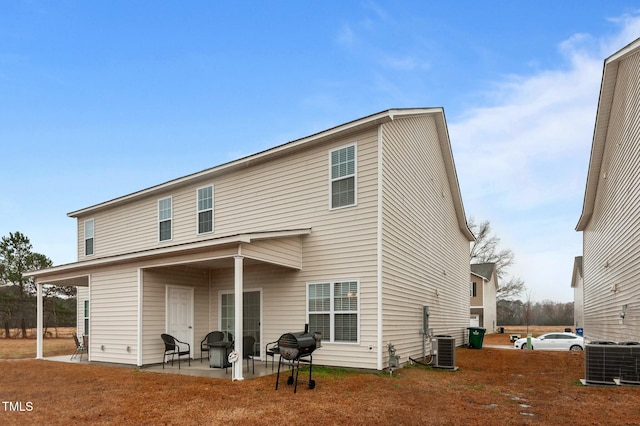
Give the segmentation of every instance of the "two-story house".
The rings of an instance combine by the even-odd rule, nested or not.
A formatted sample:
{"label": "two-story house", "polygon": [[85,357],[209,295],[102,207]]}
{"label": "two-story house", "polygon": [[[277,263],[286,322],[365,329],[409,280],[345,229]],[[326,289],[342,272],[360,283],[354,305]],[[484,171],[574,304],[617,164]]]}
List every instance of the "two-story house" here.
{"label": "two-story house", "polygon": [[488,334],[495,331],[497,326],[497,305],[496,298],[498,287],[498,276],[497,278],[495,263],[483,263],[479,264],[471,264],[470,287],[470,319],[469,324],[473,327],[481,327],[486,328]]}
{"label": "two-story house", "polygon": [[[78,262],[31,273],[40,289],[45,283],[79,286],[78,331],[89,335],[89,360],[139,365],[162,362],[163,346],[159,334],[167,332],[191,344],[193,357],[199,357],[199,341],[210,330],[229,330],[236,336],[251,335],[256,338],[255,355],[263,356],[265,342],[273,341],[286,332],[302,330],[308,322],[311,331],[322,332],[323,347],[314,354],[314,363],[381,370],[387,366],[387,342],[393,343],[402,361],[422,355],[424,340],[422,333],[424,307],[428,305],[429,327],[437,334],[453,335],[461,346],[468,319],[469,242],[475,239],[467,226],[443,110],[439,108],[389,109],[259,153],[69,213],[77,222]],[[242,354],[241,339],[236,338],[236,350]],[[234,373],[242,379],[242,365]],[[43,355],[38,341],[38,357]]]}
{"label": "two-story house", "polygon": [[640,234],[640,41],[639,38],[605,60],[595,124],[582,213],[575,230],[583,232],[583,248],[582,265],[583,275],[584,335],[587,340],[628,341],[640,341],[640,284],[637,277],[640,272],[640,248],[638,241]]}

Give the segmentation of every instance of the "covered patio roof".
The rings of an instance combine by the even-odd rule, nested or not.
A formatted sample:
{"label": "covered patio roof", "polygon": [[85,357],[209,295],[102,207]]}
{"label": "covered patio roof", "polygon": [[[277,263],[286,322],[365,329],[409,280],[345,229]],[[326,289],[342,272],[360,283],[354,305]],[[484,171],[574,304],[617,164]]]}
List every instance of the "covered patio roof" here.
{"label": "covered patio roof", "polygon": [[[148,262],[150,266],[167,265],[166,261],[169,257],[173,264],[185,264],[206,269],[212,269],[226,264],[237,255],[246,258],[245,264],[260,262],[270,263],[293,269],[302,269],[302,245],[289,237],[298,237],[311,234],[311,228],[300,229],[252,232],[230,235],[189,243],[172,245],[159,248],[100,258],[56,266],[50,268],[24,273],[25,276],[34,277],[37,284],[49,284],[69,286],[89,286],[90,271],[100,267],[105,267],[142,261]],[[275,239],[282,241],[288,239],[287,244],[278,244],[276,248],[271,242]]]}
{"label": "covered patio roof", "polygon": [[[53,267],[24,274],[35,279],[37,286],[37,343],[36,358],[42,358],[43,306],[43,285],[48,284],[72,286],[90,286],[92,270],[131,263],[142,263],[142,268],[177,265],[187,265],[204,269],[213,269],[223,267],[234,267],[235,319],[235,331],[242,336],[242,317],[243,271],[244,265],[259,263],[267,263],[297,270],[302,269],[302,237],[311,234],[311,228],[241,233],[188,243],[166,246],[159,248],[105,257]],[[235,363],[233,377],[242,381],[242,363]],[[242,339],[236,342],[235,351],[242,353]]]}

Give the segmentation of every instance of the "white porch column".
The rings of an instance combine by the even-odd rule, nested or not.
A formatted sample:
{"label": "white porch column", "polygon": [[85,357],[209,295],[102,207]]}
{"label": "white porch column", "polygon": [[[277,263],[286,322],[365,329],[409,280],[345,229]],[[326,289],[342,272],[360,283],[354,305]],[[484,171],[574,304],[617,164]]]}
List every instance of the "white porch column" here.
{"label": "white porch column", "polygon": [[238,360],[234,365],[233,370],[233,376],[234,380],[243,380],[243,362],[242,358],[243,350],[243,270],[243,256],[234,256],[235,264],[234,298],[235,304],[234,310],[235,330],[235,334],[234,338],[235,344],[235,350],[238,354]]}
{"label": "white porch column", "polygon": [[41,282],[37,282],[37,336],[36,359],[43,359],[43,287]]}

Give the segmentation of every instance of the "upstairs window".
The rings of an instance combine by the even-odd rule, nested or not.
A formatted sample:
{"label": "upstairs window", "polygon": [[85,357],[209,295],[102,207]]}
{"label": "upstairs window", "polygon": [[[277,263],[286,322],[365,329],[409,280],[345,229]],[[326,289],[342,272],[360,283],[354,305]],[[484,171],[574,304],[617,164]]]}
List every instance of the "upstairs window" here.
{"label": "upstairs window", "polygon": [[470,282],[470,296],[472,297],[476,297],[477,295],[477,293],[476,282]]}
{"label": "upstairs window", "polygon": [[172,197],[168,197],[158,201],[158,219],[159,241],[167,241],[172,239]]}
{"label": "upstairs window", "polygon": [[85,256],[89,256],[94,254],[94,219],[89,219],[84,222],[84,250]]}
{"label": "upstairs window", "polygon": [[345,147],[330,151],[330,166],[331,204],[331,208],[337,208],[356,205],[356,145],[350,145]]}
{"label": "upstairs window", "polygon": [[314,283],[308,284],[308,294],[307,303],[309,327],[311,332],[321,332],[323,340],[330,342],[341,342],[354,343],[358,342],[358,281],[353,281]]}
{"label": "upstairs window", "polygon": [[198,234],[208,233],[213,232],[213,185],[197,189],[197,224]]}

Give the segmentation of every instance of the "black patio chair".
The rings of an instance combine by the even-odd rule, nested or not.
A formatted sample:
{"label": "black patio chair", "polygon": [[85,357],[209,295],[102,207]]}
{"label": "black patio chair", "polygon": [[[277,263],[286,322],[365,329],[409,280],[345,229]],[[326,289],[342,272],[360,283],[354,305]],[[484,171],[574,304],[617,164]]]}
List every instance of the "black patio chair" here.
{"label": "black patio chair", "polygon": [[203,359],[203,353],[206,352],[208,353],[212,343],[217,342],[223,341],[225,337],[224,333],[221,331],[214,331],[207,334],[200,344],[201,346],[201,364]]}
{"label": "black patio chair", "polygon": [[75,351],[71,357],[71,360],[75,359],[77,355],[80,355],[80,360],[82,360],[82,355],[83,353],[87,353],[87,346],[85,343],[84,335],[83,338],[83,342],[81,343],[76,333],[73,333],[73,338],[75,342],[76,347]]}
{"label": "black patio chair", "polygon": [[243,359],[247,359],[247,371],[249,371],[249,360],[251,360],[253,365],[253,370],[252,374],[255,374],[255,355],[254,351],[255,339],[253,336],[243,336]]}
{"label": "black patio chair", "polygon": [[278,345],[278,341],[273,341],[275,342],[270,342],[265,345],[265,368],[268,364],[268,358],[266,357],[271,357],[272,365],[272,373],[274,370],[275,355],[280,355],[280,351]]}
{"label": "black patio chair", "polygon": [[[167,355],[171,355],[171,361],[173,366],[174,359],[177,354],[178,357],[178,364],[180,370],[180,357],[186,355],[188,359],[190,367],[190,346],[188,343],[179,341],[174,337],[168,334],[161,334],[161,337],[164,343],[165,347],[163,358],[163,370],[165,365],[165,360]],[[180,348],[180,344],[186,345],[187,349],[185,350]]]}

